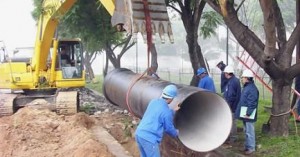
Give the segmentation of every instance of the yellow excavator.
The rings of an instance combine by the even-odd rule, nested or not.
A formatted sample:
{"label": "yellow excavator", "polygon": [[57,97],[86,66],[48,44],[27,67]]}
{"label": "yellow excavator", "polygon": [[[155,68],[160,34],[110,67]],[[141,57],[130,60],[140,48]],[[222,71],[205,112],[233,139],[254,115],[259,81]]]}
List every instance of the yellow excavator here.
{"label": "yellow excavator", "polygon": [[[75,87],[85,87],[85,74],[83,62],[83,49],[80,39],[73,39],[69,40],[57,38],[57,28],[60,19],[76,2],[76,0],[43,0],[42,7],[43,10],[38,22],[36,40],[32,58],[23,58],[4,55],[5,57],[0,64],[0,116],[10,115],[14,113],[19,109],[37,100],[42,99],[50,104],[51,108],[59,114],[67,115],[77,113],[79,105],[78,91],[64,91],[59,89]],[[113,26],[117,26],[118,30],[125,30],[134,36],[139,32],[145,37],[150,35],[146,33],[150,26],[152,35],[159,34],[163,43],[165,40],[164,35],[167,34],[173,43],[173,37],[171,27],[164,0],[99,0],[112,17],[111,21]]]}

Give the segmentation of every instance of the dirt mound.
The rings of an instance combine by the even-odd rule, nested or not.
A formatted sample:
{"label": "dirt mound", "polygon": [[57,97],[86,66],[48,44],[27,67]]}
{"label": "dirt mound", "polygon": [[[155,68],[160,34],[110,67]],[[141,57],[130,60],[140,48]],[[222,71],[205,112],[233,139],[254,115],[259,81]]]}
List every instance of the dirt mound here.
{"label": "dirt mound", "polygon": [[46,109],[35,109],[26,107],[19,110],[18,112],[11,116],[0,118],[0,157],[11,157],[9,156],[17,157],[33,156],[44,157],[66,157],[70,156],[75,157],[94,157],[98,156],[105,157],[110,157],[114,156],[110,153],[105,145],[96,140],[92,133],[89,129],[95,124],[95,119],[94,119],[83,113],[78,113],[72,116],[60,116]]}

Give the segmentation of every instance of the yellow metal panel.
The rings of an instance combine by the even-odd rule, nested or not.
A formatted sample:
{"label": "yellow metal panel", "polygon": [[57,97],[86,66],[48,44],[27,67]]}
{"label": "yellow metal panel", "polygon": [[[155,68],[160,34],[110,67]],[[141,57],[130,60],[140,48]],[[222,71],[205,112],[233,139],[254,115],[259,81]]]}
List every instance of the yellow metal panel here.
{"label": "yellow metal panel", "polygon": [[32,89],[34,87],[33,84],[33,77],[31,73],[12,73],[12,75],[8,73],[4,74],[1,73],[0,76],[1,77],[0,82],[0,88],[20,89]]}
{"label": "yellow metal panel", "polygon": [[109,13],[111,16],[112,16],[115,9],[115,7],[114,0],[100,0],[100,1]]}
{"label": "yellow metal panel", "polygon": [[27,63],[4,63],[5,64],[1,64],[0,68],[1,66],[1,72],[8,73],[12,72],[15,73],[21,72],[25,72],[27,71],[26,64]]}
{"label": "yellow metal panel", "polygon": [[56,76],[56,80],[55,78],[56,82],[55,83],[56,87],[61,88],[68,87],[66,88],[71,87],[84,87],[85,85],[85,80],[84,78],[74,79],[64,79],[62,73],[62,71],[57,71]]}

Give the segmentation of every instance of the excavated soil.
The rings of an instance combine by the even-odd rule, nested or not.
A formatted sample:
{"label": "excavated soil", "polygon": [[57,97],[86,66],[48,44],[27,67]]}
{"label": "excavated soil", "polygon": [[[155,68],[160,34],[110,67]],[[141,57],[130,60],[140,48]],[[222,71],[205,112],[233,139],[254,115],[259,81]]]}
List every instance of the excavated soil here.
{"label": "excavated soil", "polygon": [[[94,126],[99,126],[105,129],[126,148],[126,149],[137,153],[132,156],[138,156],[138,152],[133,138],[131,132],[135,126],[131,123],[133,118],[121,109],[106,102],[104,97],[87,89],[80,89],[81,105],[85,112],[83,111],[71,116],[58,115],[48,109],[35,106],[25,107],[20,109],[13,115],[0,118],[0,157],[111,157],[116,156],[111,153],[106,145],[101,140],[108,137],[103,137],[97,138],[93,131]],[[40,101],[34,104],[37,104],[43,107],[43,101]]]}
{"label": "excavated soil", "polygon": [[[125,156],[139,157],[139,152],[134,137],[134,131],[139,121],[136,117],[131,116],[127,111],[111,104],[107,102],[101,94],[95,92],[84,88],[85,89],[77,89],[80,93],[81,108],[81,112],[71,116],[58,115],[50,110],[34,106],[25,107],[20,109],[13,115],[0,118],[0,157],[103,157],[124,156],[122,155],[116,155],[106,142],[109,137],[99,137],[95,131],[99,127],[105,130],[114,138],[116,143],[120,143],[126,151],[124,151]],[[188,151],[174,140],[167,137],[162,143],[162,155],[175,157],[192,156],[237,156],[235,155],[226,155],[224,150],[218,150],[206,153],[197,153]]]}
{"label": "excavated soil", "polygon": [[91,156],[111,157],[113,156],[108,150],[106,146],[99,141],[97,141],[90,130],[90,128],[95,124],[95,120],[84,113],[79,113],[72,116],[60,116],[46,109],[41,110],[27,107],[21,109],[12,116],[4,117],[0,118],[0,157],[27,157],[31,156],[44,157],[50,156],[63,157],[69,156],[76,157]]}

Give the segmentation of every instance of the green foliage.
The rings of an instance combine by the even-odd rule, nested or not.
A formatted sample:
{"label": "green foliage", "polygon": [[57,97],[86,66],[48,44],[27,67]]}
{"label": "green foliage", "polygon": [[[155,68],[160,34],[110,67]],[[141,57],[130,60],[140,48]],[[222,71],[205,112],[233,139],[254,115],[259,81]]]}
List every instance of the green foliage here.
{"label": "green foliage", "polygon": [[111,17],[104,7],[102,5],[96,4],[96,1],[82,0],[78,0],[77,2],[66,15],[63,20],[59,28],[59,31],[63,37],[78,37],[83,40],[85,49],[90,52],[102,51],[105,46],[107,42],[114,44],[120,43],[122,38],[122,33],[118,33],[112,26],[110,21]]}
{"label": "green foliage", "polygon": [[133,128],[133,123],[132,125],[131,120],[129,117],[122,120],[124,121],[122,122],[125,126],[124,131],[125,136],[128,137],[132,137],[131,129]]}
{"label": "green foliage", "polygon": [[37,21],[40,14],[41,14],[42,10],[42,2],[44,1],[40,0],[31,0],[33,1],[34,9],[31,13],[32,17]]}
{"label": "green foliage", "polygon": [[211,36],[216,34],[215,31],[218,26],[222,23],[222,19],[220,15],[217,13],[213,11],[206,11],[208,12],[203,12],[202,17],[202,21],[204,21],[201,27],[200,28],[200,33],[203,37],[205,39]]}

